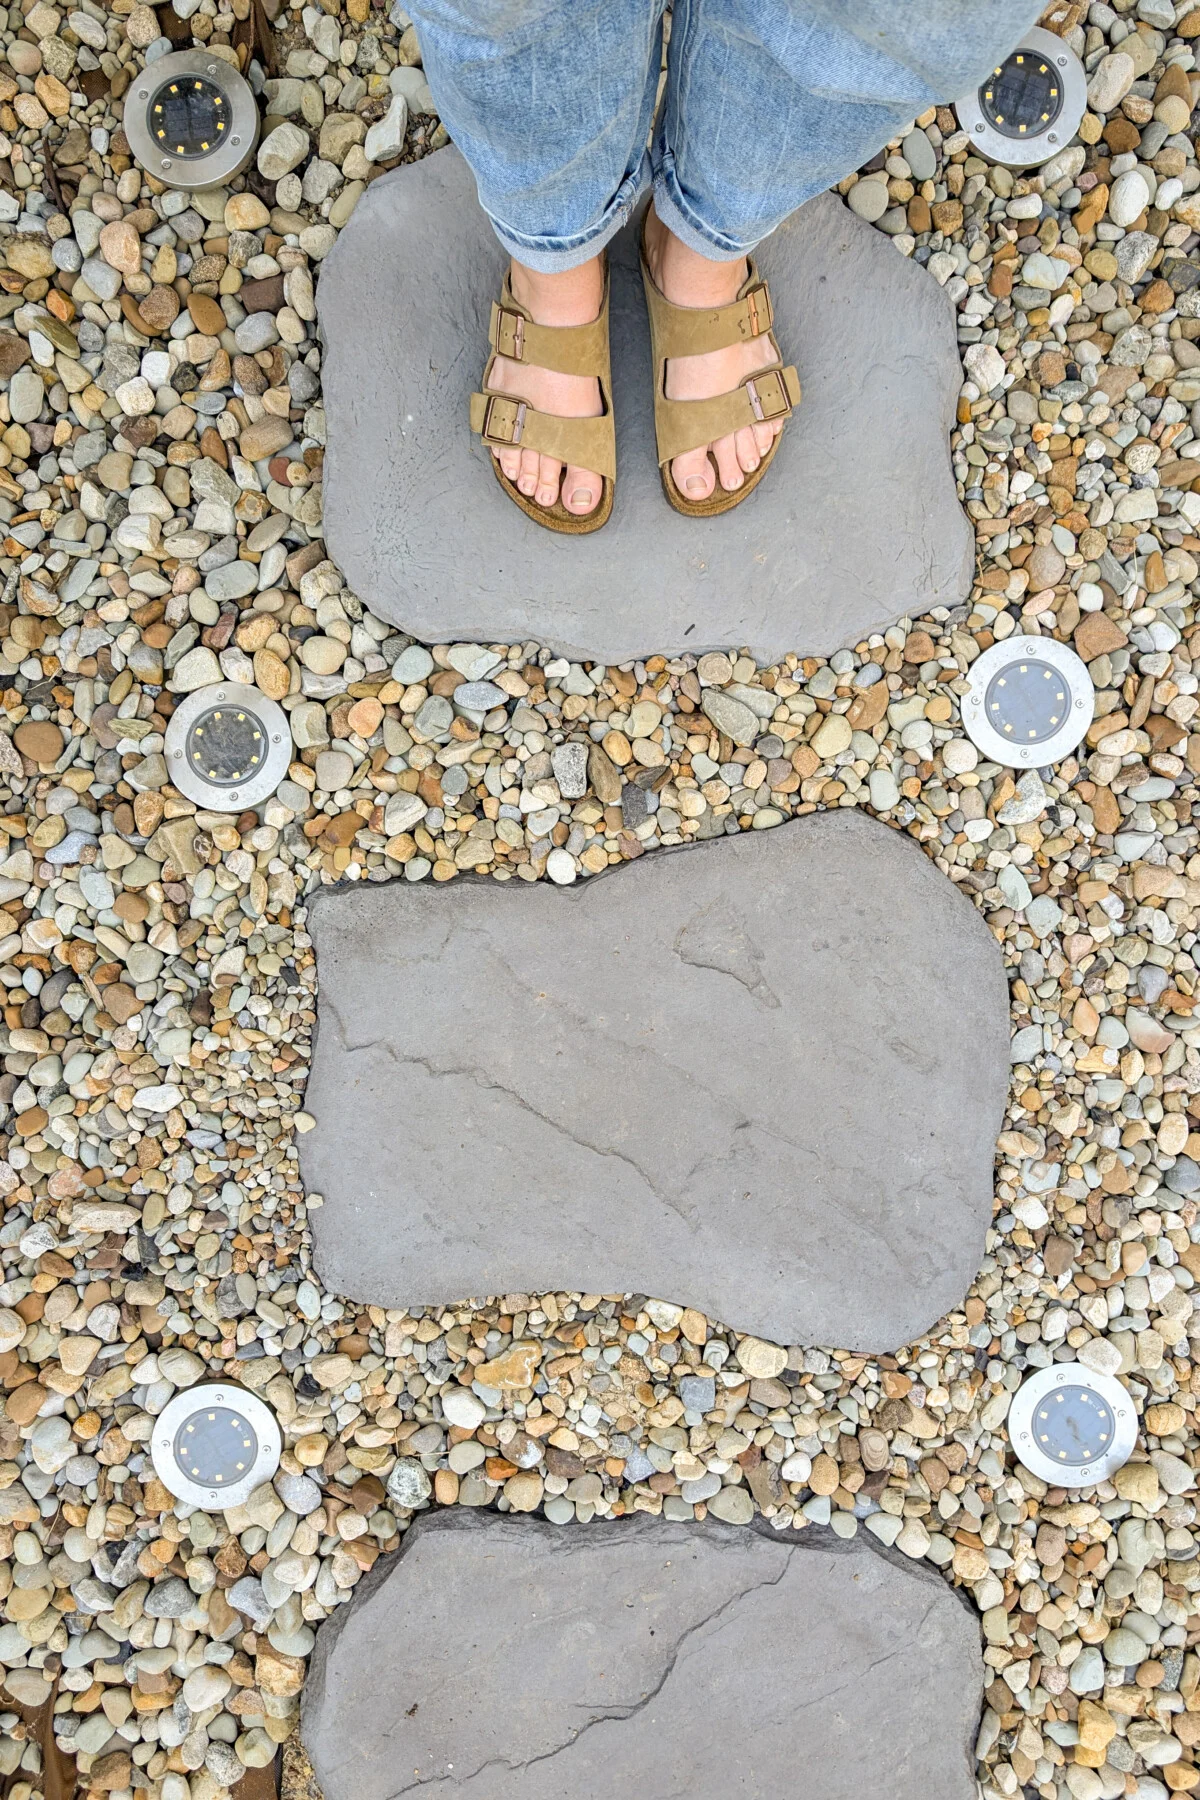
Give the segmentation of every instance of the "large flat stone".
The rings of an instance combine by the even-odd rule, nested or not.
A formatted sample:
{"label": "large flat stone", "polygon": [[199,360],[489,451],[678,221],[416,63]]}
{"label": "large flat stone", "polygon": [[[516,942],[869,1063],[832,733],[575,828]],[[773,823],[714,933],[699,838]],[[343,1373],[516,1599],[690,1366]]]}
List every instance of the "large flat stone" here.
{"label": "large flat stone", "polygon": [[535,1520],[450,1509],[413,1524],[398,1556],[373,1572],[319,1633],[303,1703],[302,1735],[327,1800],[396,1800],[417,1790],[428,1800],[646,1800],[781,1800],[855,1800],[885,1792],[891,1800],[970,1800],[975,1791],[969,1746],[978,1722],[983,1673],[977,1625],[963,1601],[929,1568],[812,1530],[797,1534],[640,1518],[563,1529]]}
{"label": "large flat stone", "polygon": [[633,229],[614,244],[612,334],[619,470],[614,516],[601,533],[568,541],[529,522],[501,491],[467,425],[467,397],[482,375],[489,304],[498,295],[504,260],[458,151],[447,149],[371,184],[322,270],[319,293],[328,435],[325,488],[325,539],[353,589],[377,613],[427,641],[539,642],[605,662],[726,645],[751,645],[768,660],[788,649],[821,655],[939,604],[953,605],[968,594],[973,543],[950,477],[948,436],[961,377],[951,311],[936,283],[830,195],[807,204],[762,246],[760,262],[772,285],[781,345],[800,370],[805,394],[768,480],[735,512],[703,522],[681,518],[661,494],[654,450],[649,346]]}
{"label": "large flat stone", "polygon": [[1007,994],[999,947],[971,905],[909,839],[848,810],[649,857],[568,890],[461,877],[451,889],[401,883],[326,891],[310,909],[319,969],[319,1032],[306,1101],[318,1124],[300,1143],[304,1180],[327,1200],[313,1215],[315,1262],[328,1289],[389,1307],[560,1288],[658,1294],[770,1339],[884,1352],[914,1339],[962,1299],[979,1263],[992,1206],[992,1163],[1010,1068]]}

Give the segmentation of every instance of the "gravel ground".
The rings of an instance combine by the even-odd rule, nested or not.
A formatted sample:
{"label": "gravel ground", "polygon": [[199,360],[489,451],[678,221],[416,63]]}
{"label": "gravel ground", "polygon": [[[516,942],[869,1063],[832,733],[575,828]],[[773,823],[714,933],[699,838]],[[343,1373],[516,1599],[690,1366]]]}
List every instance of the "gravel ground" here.
{"label": "gravel ground", "polygon": [[[1200,1273],[1200,1025],[1193,1026],[1200,868],[1196,823],[1200,426],[1200,178],[1190,134],[1200,10],[1162,0],[1056,9],[1092,80],[1081,140],[1030,179],[975,161],[950,112],[927,115],[845,190],[849,204],[940,281],[957,308],[966,371],[952,453],[980,550],[971,602],[837,653],[760,668],[733,653],[601,669],[553,659],[538,646],[410,646],[345,590],[319,539],[323,421],[312,280],[369,177],[438,143],[413,34],[360,0],[281,16],[260,173],[216,195],[161,192],[130,163],[119,100],[135,69],[172,47],[150,7],[37,4],[8,11],[0,86],[0,580],[0,980],[4,987],[0,1257],[0,1649],[9,1695],[27,1709],[56,1687],[56,1736],[90,1793],[215,1800],[289,1736],[315,1629],[427,1503],[493,1505],[568,1520],[640,1511],[864,1531],[944,1570],[979,1606],[991,1678],[978,1749],[983,1795],[1155,1800],[1200,1786],[1200,1632],[1191,1292]],[[758,1343],[670,1302],[640,1296],[510,1295],[433,1314],[350,1310],[313,1280],[294,1144],[316,1000],[304,900],[332,880],[579,879],[657,848],[833,806],[863,806],[916,839],[988,919],[1012,968],[1014,1079],[986,1263],[961,1312],[894,1359]],[[1100,714],[1077,758],[1015,783],[960,734],[957,706],[972,658],[1015,630],[1072,640],[1091,666]],[[168,785],[161,730],[179,696],[219,678],[258,683],[289,707],[299,752],[286,783],[256,816],[198,813]],[[153,1418],[175,1390],[213,1374],[246,1382],[278,1411],[287,1443],[280,1477],[234,1513],[189,1515],[155,1480],[146,1448]],[[1025,1369],[1073,1355],[1124,1378],[1143,1417],[1135,1461],[1096,1491],[1067,1496],[1017,1469],[1004,1416]],[[41,1791],[38,1748],[15,1712],[0,1713],[0,1766],[17,1800]],[[171,31],[233,60],[252,23],[202,0]]]}

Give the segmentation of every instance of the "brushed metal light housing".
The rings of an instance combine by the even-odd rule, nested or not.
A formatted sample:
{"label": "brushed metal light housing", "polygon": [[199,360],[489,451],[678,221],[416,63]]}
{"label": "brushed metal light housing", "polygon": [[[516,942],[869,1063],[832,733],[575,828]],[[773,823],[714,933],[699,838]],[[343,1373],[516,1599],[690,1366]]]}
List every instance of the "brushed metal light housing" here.
{"label": "brushed metal light housing", "polygon": [[961,702],[962,726],[986,758],[1012,768],[1044,768],[1068,756],[1081,743],[1094,717],[1095,691],[1085,664],[1073,650],[1051,637],[1012,637],[987,648],[971,666],[967,691]]}
{"label": "brushed metal light housing", "polygon": [[197,192],[222,186],[242,172],[254,154],[259,134],[259,114],[252,90],[241,74],[226,61],[200,49],[167,54],[145,67],[129,88],[122,122],[134,157],[145,170],[168,186]]}
{"label": "brushed metal light housing", "polygon": [[1006,1424],[1015,1456],[1034,1474],[1055,1485],[1070,1488],[1089,1488],[1106,1479],[1129,1459],[1137,1438],[1137,1416],[1132,1397],[1115,1377],[1098,1373],[1077,1362],[1055,1363],[1032,1374],[1022,1384],[1011,1403]]}
{"label": "brushed metal light housing", "polygon": [[157,1476],[176,1497],[204,1510],[242,1505],[256,1488],[271,1478],[279,1464],[282,1440],[276,1417],[259,1397],[231,1384],[203,1384],[175,1395],[155,1420],[151,1440],[151,1456]]}
{"label": "brushed metal light housing", "polygon": [[961,128],[970,134],[972,148],[996,163],[1028,168],[1046,161],[1068,145],[1078,129],[1087,105],[1086,75],[1078,56],[1059,36],[1040,28],[1033,28],[973,93],[958,101],[955,108]]}
{"label": "brushed metal light housing", "polygon": [[244,809],[258,804],[274,792],[286,775],[293,751],[289,722],[282,708],[256,688],[234,681],[200,688],[186,695],[167,723],[164,748],[170,780],[188,798],[212,810]]}

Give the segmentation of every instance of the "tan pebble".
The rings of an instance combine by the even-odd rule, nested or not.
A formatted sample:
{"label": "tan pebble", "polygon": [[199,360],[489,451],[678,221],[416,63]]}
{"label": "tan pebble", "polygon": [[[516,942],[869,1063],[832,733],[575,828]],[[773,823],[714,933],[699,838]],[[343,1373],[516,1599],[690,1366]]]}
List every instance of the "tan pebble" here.
{"label": "tan pebble", "polygon": [[814,1459],[809,1479],[809,1485],[815,1494],[823,1496],[831,1496],[840,1484],[840,1468],[834,1458],[826,1453],[821,1453]]}
{"label": "tan pebble", "polygon": [[7,1614],[14,1622],[27,1622],[39,1617],[49,1604],[51,1596],[50,1591],[44,1588],[14,1588],[5,1603]]}
{"label": "tan pebble", "polygon": [[290,688],[290,673],[287,665],[272,651],[262,648],[254,652],[253,663],[256,686],[270,698],[277,701],[285,697]]}
{"label": "tan pebble", "polygon": [[226,204],[224,212],[224,223],[229,230],[256,231],[269,223],[270,213],[265,204],[252,193],[233,194]]}
{"label": "tan pebble", "polygon": [[94,1337],[85,1335],[63,1337],[59,1349],[59,1358],[64,1371],[70,1375],[77,1376],[86,1373],[100,1348],[100,1340]]}
{"label": "tan pebble", "polygon": [[256,462],[274,455],[291,443],[294,433],[289,421],[268,414],[258,421],[247,426],[239,435],[239,451],[249,462]]}
{"label": "tan pebble", "polygon": [[350,729],[364,739],[369,739],[382,722],[383,708],[377,698],[367,697],[358,701],[349,711],[347,719]]}
{"label": "tan pebble", "polygon": [[703,1346],[708,1340],[708,1321],[704,1314],[694,1309],[685,1309],[680,1319],[680,1330],[687,1341],[697,1346]]}
{"label": "tan pebble", "polygon": [[975,1582],[984,1578],[991,1571],[986,1552],[974,1546],[961,1544],[956,1544],[952,1561],[954,1572],[963,1582]]}
{"label": "tan pebble", "polygon": [[516,1512],[533,1512],[541,1502],[544,1490],[543,1478],[534,1471],[524,1471],[512,1476],[504,1483],[503,1493],[511,1509]]}
{"label": "tan pebble", "polygon": [[36,764],[53,764],[62,753],[63,745],[62,733],[58,726],[49,721],[31,721],[24,722],[16,728],[12,737],[17,749]]}
{"label": "tan pebble", "polygon": [[440,1469],[435,1473],[433,1486],[435,1500],[442,1505],[452,1505],[457,1502],[460,1482],[458,1474],[450,1469]]}
{"label": "tan pebble", "polygon": [[763,1379],[776,1377],[782,1373],[787,1361],[786,1351],[781,1347],[753,1337],[744,1337],[737,1343],[736,1358],[740,1367],[753,1378]]}
{"label": "tan pebble", "polygon": [[1160,1496],[1158,1477],[1155,1469],[1151,1463],[1129,1462],[1116,1471],[1111,1478],[1120,1499],[1138,1503],[1152,1511],[1158,1507]]}
{"label": "tan pebble", "polygon": [[208,337],[216,337],[228,327],[224,312],[216,300],[209,296],[193,292],[188,295],[187,302],[188,311],[198,332]]}
{"label": "tan pebble", "polygon": [[329,1447],[329,1440],[322,1433],[309,1433],[299,1438],[293,1448],[293,1452],[298,1462],[304,1467],[316,1467],[320,1466]]}
{"label": "tan pebble", "polygon": [[124,219],[105,225],[101,230],[99,244],[104,261],[125,275],[135,274],[139,271],[141,260],[141,241],[134,227]]}
{"label": "tan pebble", "polygon": [[346,658],[346,646],[336,639],[320,635],[314,635],[303,643],[300,650],[300,657],[305,667],[318,674],[334,674],[340,669]]}
{"label": "tan pebble", "polygon": [[524,1341],[513,1345],[499,1357],[480,1366],[475,1372],[475,1378],[484,1385],[503,1389],[531,1387],[533,1383],[534,1373],[542,1358],[543,1350],[540,1343]]}

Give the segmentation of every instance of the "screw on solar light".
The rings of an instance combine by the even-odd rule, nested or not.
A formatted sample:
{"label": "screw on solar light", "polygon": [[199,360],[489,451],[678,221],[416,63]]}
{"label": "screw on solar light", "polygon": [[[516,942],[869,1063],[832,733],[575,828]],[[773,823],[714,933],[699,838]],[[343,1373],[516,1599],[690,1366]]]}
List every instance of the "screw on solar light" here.
{"label": "screw on solar light", "polygon": [[1048,767],[1070,754],[1081,743],[1094,717],[1095,691],[1085,664],[1069,647],[1049,637],[1013,637],[991,646],[971,664],[967,690],[961,701],[962,725],[971,739],[987,758],[1009,767]]}
{"label": "screw on solar light", "polygon": [[1024,1381],[1011,1402],[1007,1422],[1008,1435],[1015,1455],[1031,1472],[1052,1484],[1069,1488],[1091,1487],[1106,1479],[1129,1458],[1137,1437],[1137,1415],[1131,1396],[1116,1378],[1098,1373],[1075,1361],[1041,1368]]}
{"label": "screw on solar light", "polygon": [[148,65],[129,90],[122,122],[135,159],[168,185],[200,192],[226,184],[245,169],[258,141],[259,117],[252,89],[236,68],[204,51],[191,50],[166,55]]}
{"label": "screw on solar light", "polygon": [[175,1395],[155,1420],[150,1449],[156,1474],[172,1494],[201,1509],[241,1505],[257,1487],[272,1477],[280,1461],[281,1435],[274,1413],[256,1396],[233,1385],[204,1384]]}
{"label": "screw on solar light", "polygon": [[971,132],[975,147],[995,162],[1027,168],[1046,160],[1075,135],[1086,108],[1086,74],[1078,57],[1060,37],[1035,27],[976,90],[955,104],[960,126]]}
{"label": "screw on solar light", "polygon": [[195,690],[184,698],[168,722],[164,749],[171,781],[189,798],[206,807],[219,810],[230,805],[243,809],[259,804],[280,786],[291,760],[292,742],[287,716],[279,706],[256,688],[240,683],[224,683]]}

